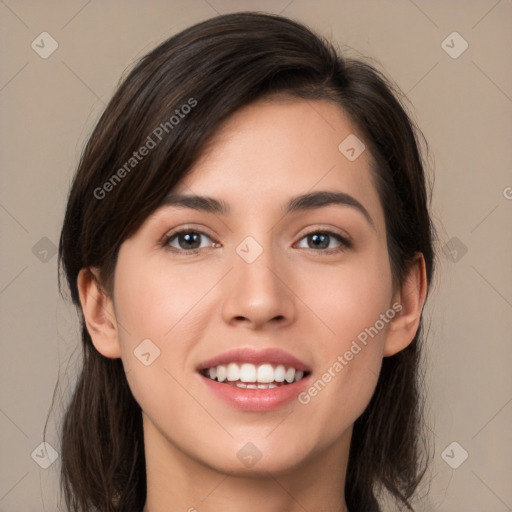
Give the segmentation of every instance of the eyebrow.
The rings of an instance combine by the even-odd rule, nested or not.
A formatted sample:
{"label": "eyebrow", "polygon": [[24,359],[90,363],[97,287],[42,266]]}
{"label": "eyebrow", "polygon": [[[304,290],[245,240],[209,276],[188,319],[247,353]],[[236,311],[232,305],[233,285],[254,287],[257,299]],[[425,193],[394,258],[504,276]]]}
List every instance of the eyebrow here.
{"label": "eyebrow", "polygon": [[[332,205],[338,205],[352,207],[361,213],[372,227],[375,227],[373,220],[366,208],[356,199],[352,196],[348,194],[340,192],[324,191],[318,191],[301,195],[291,198],[284,208],[284,215],[300,211],[307,211]],[[230,205],[222,200],[207,196],[191,195],[186,195],[174,193],[169,193],[164,200],[161,206],[171,206],[187,208],[214,214],[228,215],[231,211]]]}

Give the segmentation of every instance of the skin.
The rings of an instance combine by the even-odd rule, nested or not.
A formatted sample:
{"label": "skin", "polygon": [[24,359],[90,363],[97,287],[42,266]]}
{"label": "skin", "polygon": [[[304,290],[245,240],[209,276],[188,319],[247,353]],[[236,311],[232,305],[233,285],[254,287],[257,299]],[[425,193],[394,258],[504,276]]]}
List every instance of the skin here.
{"label": "skin", "polygon": [[[425,263],[419,253],[400,289],[393,290],[383,212],[370,172],[370,155],[367,149],[352,163],[337,149],[340,142],[352,133],[363,139],[340,107],[327,101],[281,100],[257,102],[236,112],[217,132],[208,149],[175,190],[187,194],[208,195],[228,202],[232,210],[228,216],[175,207],[163,207],[150,216],[136,233],[122,244],[115,273],[113,298],[102,292],[95,279],[96,269],[82,270],[78,280],[85,320],[96,349],[106,357],[122,359],[131,390],[143,411],[148,490],[145,512],[201,511],[346,511],[343,488],[353,423],[365,409],[375,388],[383,357],[393,355],[410,344],[417,330],[426,292]],[[278,347],[293,354],[312,367],[314,382],[350,348],[352,341],[398,301],[403,309],[306,405],[296,400],[272,412],[239,411],[220,401],[207,390],[195,369],[199,363],[235,347]],[[283,216],[282,207],[293,196],[319,190],[344,192],[354,197],[369,211],[373,225],[354,207],[333,205]],[[171,250],[161,245],[162,237],[184,227],[203,232],[199,253],[190,255],[190,244],[175,238]],[[132,352],[147,337],[160,349],[160,355],[149,367],[142,364]],[[333,237],[327,238],[328,248],[316,248],[307,235],[329,230],[350,238],[354,245],[346,249]],[[263,253],[251,264],[240,257],[235,249],[249,235],[261,245]],[[261,459],[251,468],[243,466],[236,453],[250,441],[261,452]]]}

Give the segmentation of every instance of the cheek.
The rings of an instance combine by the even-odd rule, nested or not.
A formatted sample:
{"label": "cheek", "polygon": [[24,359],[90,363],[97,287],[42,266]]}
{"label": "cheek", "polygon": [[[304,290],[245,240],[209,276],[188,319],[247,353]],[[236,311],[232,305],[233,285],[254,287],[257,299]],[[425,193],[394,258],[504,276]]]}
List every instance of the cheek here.
{"label": "cheek", "polygon": [[151,338],[158,342],[164,342],[195,307],[212,284],[212,276],[207,274],[201,276],[197,273],[171,271],[163,265],[146,265],[132,265],[130,272],[119,269],[116,288],[116,312],[121,321],[132,335],[139,338]]}
{"label": "cheek", "polygon": [[[132,391],[139,403],[145,403],[152,400],[163,390],[169,391],[176,384],[171,375],[181,379],[180,375],[189,363],[191,348],[204,332],[203,323],[210,318],[203,310],[208,301],[202,300],[219,279],[212,272],[186,271],[177,271],[165,262],[156,261],[146,262],[125,259],[117,269],[115,290],[116,316],[123,327],[119,329],[119,336],[123,362]],[[177,385],[175,392],[178,397],[181,391]],[[151,409],[151,402],[146,405]],[[148,389],[153,390],[148,395]]]}
{"label": "cheek", "polygon": [[308,268],[300,282],[301,293],[304,301],[321,321],[317,331],[328,342],[326,346],[331,350],[336,349],[342,349],[367,328],[374,325],[381,315],[389,308],[392,295],[391,274],[386,254],[380,257],[375,253],[367,253],[360,256],[355,256],[337,266],[319,266]]}
{"label": "cheek", "polygon": [[365,307],[356,307],[349,300],[340,311],[335,324],[336,336],[324,336],[325,344],[318,344],[318,362],[316,378],[298,399],[304,408],[304,417],[314,417],[318,428],[314,427],[320,443],[336,437],[356,421],[366,408],[375,390],[382,362],[387,324],[380,320],[380,315],[388,310],[381,308],[382,301],[368,299],[365,303]]}
{"label": "cheek", "polygon": [[302,398],[301,403],[315,411],[314,415],[331,414],[332,423],[325,421],[334,427],[342,423],[355,421],[367,405],[375,388],[382,361],[384,344],[388,323],[393,317],[390,301],[392,296],[391,275],[386,253],[380,257],[376,251],[367,257],[363,256],[347,265],[341,265],[335,270],[326,267],[309,273],[304,283],[317,283],[314,293],[310,293],[308,304],[322,321],[318,329],[312,330],[318,338],[314,342],[319,367],[317,379]]}
{"label": "cheek", "polygon": [[178,382],[182,381],[180,371],[187,360],[188,347],[192,344],[192,338],[183,335],[183,330],[189,319],[188,313],[195,312],[194,306],[205,292],[197,288],[194,282],[189,282],[178,272],[171,273],[162,266],[125,259],[116,272],[115,300],[117,318],[123,326],[119,331],[123,364],[131,392],[143,410],[155,424],[167,425],[172,417],[171,411],[181,410],[183,404],[187,404],[190,412],[190,398]]}

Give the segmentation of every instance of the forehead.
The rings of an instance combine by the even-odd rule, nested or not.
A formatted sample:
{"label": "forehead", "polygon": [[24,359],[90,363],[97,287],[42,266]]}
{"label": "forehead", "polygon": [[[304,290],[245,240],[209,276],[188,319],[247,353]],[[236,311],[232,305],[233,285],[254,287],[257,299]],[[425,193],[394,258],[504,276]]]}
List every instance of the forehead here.
{"label": "forehead", "polygon": [[[338,104],[325,100],[278,99],[263,99],[237,111],[222,124],[209,141],[195,165],[173,190],[174,193],[204,195],[221,199],[230,205],[230,211],[235,213],[252,208],[259,212],[274,208],[279,209],[289,198],[318,190],[325,190],[342,192],[355,198],[369,210],[373,217],[383,216],[370,168],[372,158],[367,149],[362,149],[364,142],[357,128]],[[347,158],[346,145],[347,140],[360,154],[354,159]]]}

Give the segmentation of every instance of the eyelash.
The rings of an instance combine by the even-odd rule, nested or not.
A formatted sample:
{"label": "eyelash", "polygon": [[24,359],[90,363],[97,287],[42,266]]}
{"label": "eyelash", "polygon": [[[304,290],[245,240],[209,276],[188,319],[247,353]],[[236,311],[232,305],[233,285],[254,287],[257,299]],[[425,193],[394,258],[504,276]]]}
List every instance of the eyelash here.
{"label": "eyelash", "polygon": [[[335,239],[341,243],[339,247],[332,249],[316,249],[308,248],[308,250],[318,253],[323,253],[328,255],[341,252],[346,250],[352,248],[352,243],[345,237],[336,232],[325,230],[315,230],[303,235],[300,240],[315,234],[320,235],[327,235]],[[165,237],[161,245],[168,250],[176,253],[180,253],[184,256],[190,256],[198,254],[204,248],[188,249],[190,250],[182,249],[178,249],[169,245],[171,241],[181,234],[188,234],[192,233],[206,236],[214,242],[212,243],[218,243],[205,233],[199,230],[185,228],[174,232]]]}

